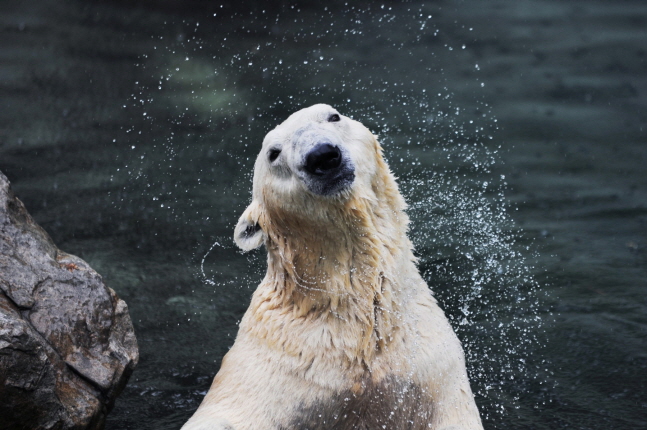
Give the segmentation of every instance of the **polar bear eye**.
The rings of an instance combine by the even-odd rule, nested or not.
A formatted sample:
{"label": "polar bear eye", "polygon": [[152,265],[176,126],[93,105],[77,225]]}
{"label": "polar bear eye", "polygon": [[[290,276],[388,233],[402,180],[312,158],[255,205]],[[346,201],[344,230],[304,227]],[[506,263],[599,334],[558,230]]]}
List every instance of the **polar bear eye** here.
{"label": "polar bear eye", "polygon": [[277,159],[281,152],[281,149],[277,148],[273,148],[269,150],[268,157],[270,162],[273,162]]}
{"label": "polar bear eye", "polygon": [[337,114],[333,114],[328,117],[328,122],[339,122],[340,120],[340,116]]}

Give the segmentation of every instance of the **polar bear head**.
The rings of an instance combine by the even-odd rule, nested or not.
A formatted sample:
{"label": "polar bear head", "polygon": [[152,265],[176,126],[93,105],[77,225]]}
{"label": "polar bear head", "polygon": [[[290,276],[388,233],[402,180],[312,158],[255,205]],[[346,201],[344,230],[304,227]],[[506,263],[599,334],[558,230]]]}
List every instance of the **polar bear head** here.
{"label": "polar bear head", "polygon": [[267,230],[271,224],[297,224],[300,228],[307,224],[316,223],[317,228],[323,229],[340,222],[339,215],[355,200],[375,202],[382,200],[392,210],[402,209],[404,205],[391,174],[382,157],[382,150],[373,134],[360,123],[342,115],[329,105],[317,104],[294,113],[286,120],[266,135],[254,167],[253,194],[252,202],[241,217],[235,230],[234,238],[239,247],[246,251],[259,247],[267,236]]}

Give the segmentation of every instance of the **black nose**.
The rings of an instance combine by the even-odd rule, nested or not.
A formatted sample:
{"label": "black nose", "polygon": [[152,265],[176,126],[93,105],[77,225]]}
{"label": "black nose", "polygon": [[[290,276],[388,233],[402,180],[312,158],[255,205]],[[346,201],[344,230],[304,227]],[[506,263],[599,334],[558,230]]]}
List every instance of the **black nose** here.
{"label": "black nose", "polygon": [[316,175],[322,175],[332,170],[337,169],[340,165],[342,160],[341,151],[336,147],[327,143],[318,145],[307,155],[306,160],[305,169],[310,173]]}

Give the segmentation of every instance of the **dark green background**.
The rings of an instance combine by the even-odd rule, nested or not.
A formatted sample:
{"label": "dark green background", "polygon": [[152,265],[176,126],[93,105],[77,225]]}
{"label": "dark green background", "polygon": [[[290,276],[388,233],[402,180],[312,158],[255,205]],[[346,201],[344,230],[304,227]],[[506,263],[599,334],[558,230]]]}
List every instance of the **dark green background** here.
{"label": "dark green background", "polygon": [[487,428],[544,429],[637,429],[647,426],[647,5],[642,1],[477,0],[417,2],[384,2],[32,1],[5,0],[0,5],[0,166],[29,210],[62,249],[86,259],[129,305],[141,349],[141,361],[109,418],[108,429],[177,429],[194,412],[236,333],[237,324],[264,269],[264,251],[241,256],[231,241],[234,223],[249,201],[253,161],[265,133],[298,108],[321,102],[329,103],[377,133],[411,207],[412,235],[423,272],[466,347],[470,377]]}

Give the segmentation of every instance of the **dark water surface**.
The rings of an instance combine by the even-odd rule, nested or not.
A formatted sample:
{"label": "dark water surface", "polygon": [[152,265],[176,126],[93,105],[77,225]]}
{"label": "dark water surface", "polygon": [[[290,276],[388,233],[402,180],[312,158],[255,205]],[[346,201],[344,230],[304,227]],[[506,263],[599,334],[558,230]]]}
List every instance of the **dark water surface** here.
{"label": "dark water surface", "polygon": [[264,252],[240,255],[231,241],[235,221],[250,200],[252,163],[265,133],[293,111],[318,102],[327,102],[377,132],[410,206],[412,231],[421,269],[466,347],[470,376],[487,429],[647,429],[647,4],[643,1],[530,1],[336,2],[234,2],[4,1],[0,6],[0,166],[31,213],[62,249],[86,259],[129,305],[141,349],[141,361],[109,419],[107,429],[178,429],[197,407],[237,331],[237,325],[264,270]]}

